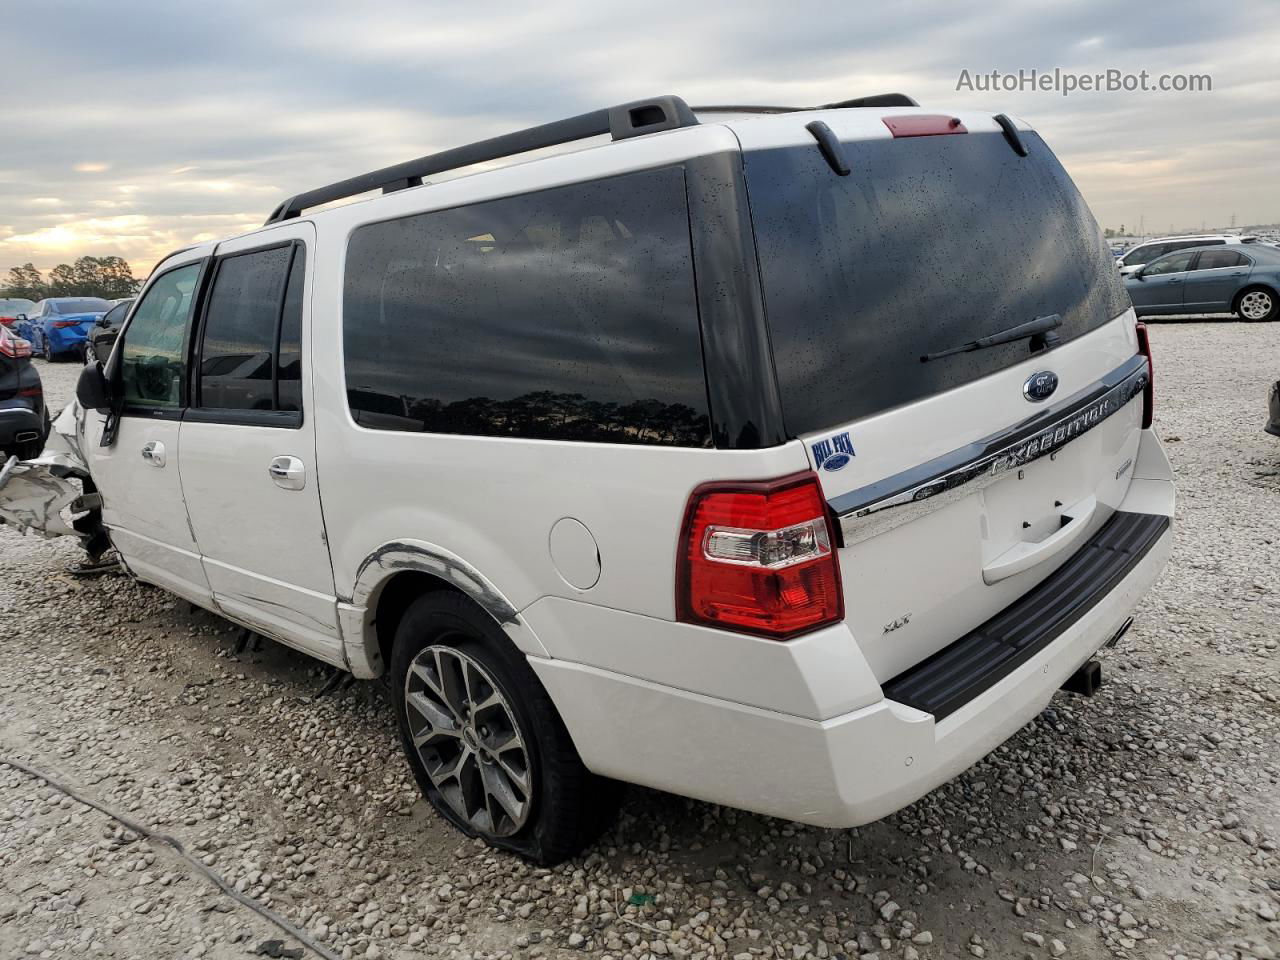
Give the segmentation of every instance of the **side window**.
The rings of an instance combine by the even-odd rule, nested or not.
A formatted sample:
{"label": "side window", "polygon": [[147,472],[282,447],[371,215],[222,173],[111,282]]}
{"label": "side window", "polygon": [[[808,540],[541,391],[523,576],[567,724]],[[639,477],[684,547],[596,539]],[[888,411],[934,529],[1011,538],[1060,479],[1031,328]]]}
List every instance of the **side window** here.
{"label": "side window", "polygon": [[1151,262],[1170,250],[1167,244],[1152,244],[1137,248],[1124,258],[1124,263],[1129,266],[1146,264]]}
{"label": "side window", "polygon": [[1228,250],[1203,251],[1196,267],[1197,271],[1204,270],[1238,266],[1246,262],[1241,254]]}
{"label": "side window", "polygon": [[672,167],[566,186],[360,227],[349,242],[344,290],[344,348],[348,402],[355,421],[369,428],[475,435],[689,446],[711,445],[683,170]]}
{"label": "side window", "polygon": [[305,272],[305,248],[299,245],[295,249],[295,254],[288,278],[281,321],[278,357],[278,398],[277,409],[288,411],[298,411],[302,410],[301,395],[301,334],[303,307],[303,291]]}
{"label": "side window", "polygon": [[[297,381],[300,376],[301,280],[302,246],[287,245],[232,255],[218,261],[207,302],[199,358],[199,407],[206,410],[256,411],[299,410]],[[277,383],[291,384],[287,402],[277,402]]]}
{"label": "side window", "polygon": [[1156,262],[1150,264],[1143,270],[1144,276],[1153,276],[1187,271],[1192,260],[1195,256],[1194,252],[1172,254]]}
{"label": "side window", "polygon": [[154,281],[132,316],[121,353],[121,367],[125,406],[153,408],[175,408],[181,405],[185,363],[184,350],[201,264],[193,263],[169,271]]}

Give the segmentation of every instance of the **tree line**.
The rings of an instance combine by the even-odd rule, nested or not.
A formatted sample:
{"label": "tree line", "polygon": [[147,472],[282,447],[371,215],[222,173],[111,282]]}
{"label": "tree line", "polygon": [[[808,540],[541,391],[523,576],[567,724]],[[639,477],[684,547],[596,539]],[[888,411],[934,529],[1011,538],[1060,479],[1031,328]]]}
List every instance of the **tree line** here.
{"label": "tree line", "polygon": [[141,281],[134,278],[127,262],[119,256],[94,257],[82,256],[70,264],[58,264],[50,270],[47,279],[31,262],[10,268],[5,284],[0,287],[0,297],[22,298],[34,301],[52,297],[100,297],[106,299],[118,299],[133,296],[141,285]]}

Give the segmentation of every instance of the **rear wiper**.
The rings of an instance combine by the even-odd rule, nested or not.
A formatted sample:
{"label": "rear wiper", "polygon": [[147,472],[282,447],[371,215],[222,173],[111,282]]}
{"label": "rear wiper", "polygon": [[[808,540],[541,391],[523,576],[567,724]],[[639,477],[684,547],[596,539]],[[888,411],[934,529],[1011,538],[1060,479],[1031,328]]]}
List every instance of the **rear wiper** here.
{"label": "rear wiper", "polygon": [[974,351],[1029,338],[1036,338],[1039,342],[1032,342],[1032,352],[1054,346],[1061,341],[1057,334],[1050,332],[1062,324],[1062,317],[1056,313],[1043,316],[1000,332],[954,347],[920,356],[921,362],[926,362],[966,352]]}

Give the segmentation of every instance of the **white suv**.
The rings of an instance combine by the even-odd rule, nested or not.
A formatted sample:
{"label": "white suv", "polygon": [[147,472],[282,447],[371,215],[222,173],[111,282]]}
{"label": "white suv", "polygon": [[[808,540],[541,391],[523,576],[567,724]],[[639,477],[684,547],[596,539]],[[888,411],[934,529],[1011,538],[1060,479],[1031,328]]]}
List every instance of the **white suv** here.
{"label": "white suv", "polygon": [[1250,235],[1226,234],[1205,234],[1203,235],[1183,235],[1155,238],[1136,245],[1115,260],[1123,277],[1130,276],[1143,266],[1169,253],[1179,250],[1201,246],[1260,243],[1260,238]]}
{"label": "white suv", "polygon": [[[1026,124],[980,112],[931,113],[894,94],[811,110],[724,108],[697,113],[673,96],[620,106],[379,171],[286,200],[259,231],[173,253],[150,276],[105,367],[87,366],[78,394],[88,414],[60,418],[67,448],[9,468],[7,517],[38,529],[44,522],[22,493],[87,467],[79,533],[100,551],[106,532],[130,573],[364,679],[388,675],[405,753],[425,796],[460,829],[544,863],[574,855],[610,820],[621,780],[811,824],[845,828],[887,816],[963,770],[1030,721],[1062,685],[1091,689],[1099,677],[1094,652],[1121,633],[1170,553],[1175,489],[1152,423],[1152,377],[1147,346],[1095,221],[1054,155]],[[436,183],[420,181],[449,169],[570,142],[578,149]],[[381,196],[308,214],[317,206],[380,187]]]}

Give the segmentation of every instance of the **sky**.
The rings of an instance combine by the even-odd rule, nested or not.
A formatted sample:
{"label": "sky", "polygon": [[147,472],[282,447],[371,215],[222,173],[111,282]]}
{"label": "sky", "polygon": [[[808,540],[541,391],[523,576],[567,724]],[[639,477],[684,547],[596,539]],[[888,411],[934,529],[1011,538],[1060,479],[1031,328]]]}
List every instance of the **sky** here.
{"label": "sky", "polygon": [[[981,108],[1023,117],[1053,146],[1103,225],[1151,234],[1177,229],[1280,222],[1280,63],[1280,6],[1273,0],[1164,0],[1153,6],[1102,0],[1035,0],[725,3],[544,0],[536,4],[424,2],[249,2],[0,0],[0,46],[6,53],[0,89],[0,275],[28,260],[44,270],[82,255],[126,257],[140,277],[172,249],[253,229],[286,195],[401,160],[613,103],[669,92],[694,103],[819,104],[877,92],[904,91],[927,107]],[[1210,91],[1105,92],[979,89],[981,74],[1055,70],[1082,73],[1209,74]]]}

